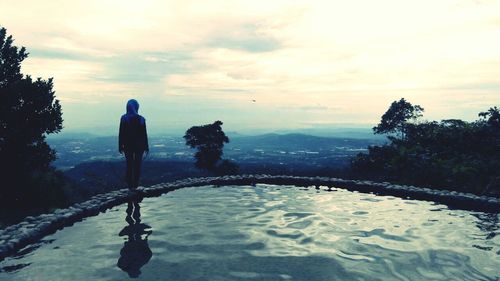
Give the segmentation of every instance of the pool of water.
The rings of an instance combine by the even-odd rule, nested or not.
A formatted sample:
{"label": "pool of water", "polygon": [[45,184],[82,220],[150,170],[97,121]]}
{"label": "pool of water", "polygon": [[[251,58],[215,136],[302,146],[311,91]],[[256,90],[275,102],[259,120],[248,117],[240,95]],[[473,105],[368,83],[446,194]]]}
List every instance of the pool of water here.
{"label": "pool of water", "polygon": [[124,280],[137,277],[144,280],[498,280],[500,276],[500,253],[499,214],[452,210],[436,203],[338,190],[331,192],[288,186],[258,185],[254,187],[249,186],[201,187],[181,189],[156,198],[149,198],[115,207],[105,213],[84,220],[44,238],[41,242],[26,248],[17,255],[0,262],[0,280]]}

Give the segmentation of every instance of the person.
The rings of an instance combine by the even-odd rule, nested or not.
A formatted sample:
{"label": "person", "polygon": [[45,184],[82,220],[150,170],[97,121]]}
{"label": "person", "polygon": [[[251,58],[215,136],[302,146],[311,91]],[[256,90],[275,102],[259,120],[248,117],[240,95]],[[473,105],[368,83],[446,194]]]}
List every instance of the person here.
{"label": "person", "polygon": [[135,99],[132,99],[127,102],[126,109],[126,113],[121,118],[119,132],[119,150],[120,154],[125,154],[126,162],[126,182],[130,190],[138,188],[140,176],[142,159],[144,152],[149,153],[148,141],[145,118],[138,114],[139,104]]}

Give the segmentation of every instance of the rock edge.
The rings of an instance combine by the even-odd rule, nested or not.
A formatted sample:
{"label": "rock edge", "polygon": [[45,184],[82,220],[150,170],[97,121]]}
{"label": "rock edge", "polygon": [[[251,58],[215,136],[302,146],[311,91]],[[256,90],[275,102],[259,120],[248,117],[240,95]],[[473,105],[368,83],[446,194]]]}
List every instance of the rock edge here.
{"label": "rock edge", "polygon": [[232,176],[196,178],[189,178],[169,183],[158,184],[136,191],[130,191],[126,189],[117,190],[104,194],[99,194],[84,202],[76,204],[66,209],[59,209],[50,214],[44,214],[34,217],[27,217],[21,222],[15,225],[11,225],[0,231],[0,261],[13,254],[30,244],[38,241],[44,237],[85,218],[96,215],[113,207],[141,197],[154,197],[180,188],[211,185],[221,186],[226,185],[253,185],[257,184],[288,185],[311,187],[332,191],[339,188],[367,193],[375,193],[381,195],[390,195],[421,200],[428,200],[446,204],[450,207],[455,208],[498,213],[500,209],[500,199],[486,196],[478,196],[473,194],[403,185],[398,185],[385,182],[378,182],[322,177],[278,176],[264,175],[236,175]]}

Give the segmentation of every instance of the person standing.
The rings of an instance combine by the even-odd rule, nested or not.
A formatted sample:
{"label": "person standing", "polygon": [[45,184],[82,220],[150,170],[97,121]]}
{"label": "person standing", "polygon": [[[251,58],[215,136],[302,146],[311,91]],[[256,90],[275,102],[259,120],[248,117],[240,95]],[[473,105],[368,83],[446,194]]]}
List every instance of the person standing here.
{"label": "person standing", "polygon": [[144,152],[149,153],[148,141],[145,118],[138,114],[139,104],[136,99],[131,99],[127,102],[126,109],[126,114],[122,115],[120,122],[119,135],[119,150],[120,154],[125,154],[126,162],[126,182],[129,189],[134,189],[138,188],[140,176],[142,159]]}

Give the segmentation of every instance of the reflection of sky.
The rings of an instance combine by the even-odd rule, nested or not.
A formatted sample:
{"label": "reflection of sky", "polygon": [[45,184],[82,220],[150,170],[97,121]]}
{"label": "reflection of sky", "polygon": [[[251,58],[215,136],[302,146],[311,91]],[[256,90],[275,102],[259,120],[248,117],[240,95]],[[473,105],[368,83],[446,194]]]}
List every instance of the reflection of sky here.
{"label": "reflection of sky", "polygon": [[499,103],[498,66],[500,62],[500,3],[496,1],[458,1],[454,0],[405,2],[389,0],[365,2],[353,1],[230,1],[149,1],[143,2],[121,1],[60,1],[43,2],[23,0],[2,5],[2,23],[16,39],[16,44],[26,46],[31,54],[24,64],[23,71],[34,76],[54,77],[58,97],[62,101],[66,130],[114,123],[122,112],[127,98],[136,97],[141,103],[142,111],[154,128],[177,127],[182,128],[221,119],[229,130],[261,128],[293,128],[340,123],[375,123],[391,102],[402,97],[425,108],[426,119],[453,118],[476,119],[477,113]]}
{"label": "reflection of sky", "polygon": [[[243,280],[250,277],[274,280],[446,280],[492,280],[498,277],[500,237],[494,234],[497,229],[498,215],[449,209],[445,206],[425,201],[407,200],[389,196],[381,196],[338,190],[331,192],[288,186],[258,185],[254,187],[247,186],[214,188],[210,186],[180,189],[158,198],[146,198],[141,203],[141,222],[151,226],[152,232],[148,237],[148,246],[154,256],[141,267],[141,278],[152,281],[159,276],[166,280],[228,279]],[[97,216],[86,219],[43,239],[51,242],[21,257],[7,259],[0,263],[0,267],[20,265],[21,269],[11,275],[0,271],[0,280],[26,280],[34,276],[43,280],[123,280],[127,275],[116,266],[127,237],[117,235],[128,224],[125,220],[125,206],[121,205]]]}

